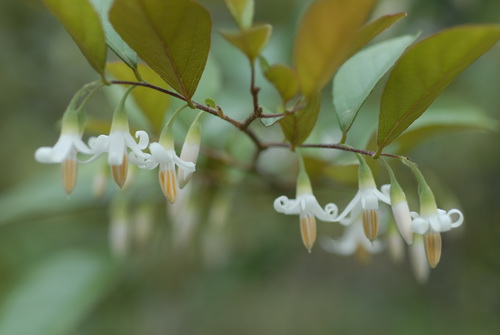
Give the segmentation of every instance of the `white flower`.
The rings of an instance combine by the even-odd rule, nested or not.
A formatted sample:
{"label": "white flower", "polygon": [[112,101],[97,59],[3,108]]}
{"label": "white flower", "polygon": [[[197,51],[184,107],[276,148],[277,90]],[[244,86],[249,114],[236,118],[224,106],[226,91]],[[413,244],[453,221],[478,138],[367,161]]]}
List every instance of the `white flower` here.
{"label": "white flower", "polygon": [[[138,131],[134,134],[139,141],[137,143],[129,132],[127,123],[124,129],[112,130],[109,135],[100,135],[96,138],[89,139],[89,144],[93,157],[84,163],[91,162],[104,153],[108,153],[108,163],[111,167],[115,181],[119,187],[123,187],[127,177],[128,165],[128,161],[140,167],[144,165],[146,159],[150,156],[142,151],[147,148],[149,140],[148,134],[143,131]],[[129,148],[131,151],[127,152]]]}
{"label": "white flower", "polygon": [[37,149],[35,153],[35,158],[38,162],[45,163],[62,163],[62,178],[64,189],[67,194],[71,193],[76,183],[77,169],[77,153],[91,154],[91,150],[87,146],[82,140],[78,125],[77,117],[75,111],[69,110],[63,117],[63,124],[61,134],[56,144],[52,147],[42,147]]}
{"label": "white flower", "polygon": [[377,189],[371,170],[361,155],[357,155],[359,162],[358,176],[359,182],[359,190],[345,209],[335,220],[342,223],[344,218],[355,209],[357,205],[360,204],[363,212],[363,216],[362,218],[364,231],[367,238],[373,242],[376,238],[378,234],[378,216],[379,200],[388,204],[390,204],[390,199],[384,194]]}
{"label": "white flower", "polygon": [[159,165],[159,180],[162,191],[169,201],[172,204],[176,199],[178,191],[178,184],[175,166],[186,173],[189,174],[195,171],[195,164],[191,162],[187,162],[179,158],[176,154],[173,148],[169,149],[157,142],[155,142],[150,144],[149,148],[151,153],[152,154],[145,159],[145,168],[152,169]]}
{"label": "white flower", "polygon": [[[424,235],[424,244],[428,263],[431,268],[435,268],[438,264],[440,260],[442,247],[441,237],[440,233],[443,232],[448,231],[461,225],[464,221],[462,213],[457,209],[453,209],[447,212],[441,209],[435,209],[435,210],[422,216],[415,212],[411,212],[413,220],[412,223],[412,230],[419,235]],[[456,220],[453,220],[452,215],[457,215]]]}
{"label": "white flower", "polygon": [[356,253],[360,261],[366,262],[370,254],[378,253],[383,250],[383,245],[377,240],[372,242],[366,237],[364,232],[362,214],[363,210],[361,205],[359,202],[352,210],[349,216],[341,220],[342,224],[347,226],[339,239],[334,239],[324,236],[320,240],[321,246],[328,252],[348,256],[352,255]]}
{"label": "white flower", "polygon": [[299,215],[302,241],[310,253],[316,239],[316,218],[329,222],[333,222],[337,215],[338,209],[336,205],[332,203],[327,204],[324,209],[320,206],[312,192],[311,184],[305,168],[303,160],[298,152],[299,164],[300,168],[297,180],[296,193],[296,199],[290,199],[285,196],[278,197],[274,202],[274,208],[277,212],[289,215]]}
{"label": "white flower", "polygon": [[[433,212],[421,215],[416,212],[411,212],[412,222],[411,227],[414,232],[421,235],[425,234],[431,230],[437,232],[445,232],[457,227],[458,227],[463,223],[464,219],[463,215],[461,211],[457,209],[453,209],[447,212],[441,209],[438,209]],[[452,214],[457,216],[455,220],[452,218]]]}

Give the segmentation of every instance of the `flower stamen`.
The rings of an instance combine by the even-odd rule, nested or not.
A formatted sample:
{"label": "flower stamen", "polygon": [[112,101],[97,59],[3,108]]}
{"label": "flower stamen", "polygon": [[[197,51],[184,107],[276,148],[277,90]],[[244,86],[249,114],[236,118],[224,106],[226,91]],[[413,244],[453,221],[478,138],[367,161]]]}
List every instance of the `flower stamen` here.
{"label": "flower stamen", "polygon": [[174,203],[177,197],[178,190],[177,179],[175,174],[175,170],[160,170],[159,175],[159,182],[163,193],[167,199],[170,203]]}
{"label": "flower stamen", "polygon": [[378,214],[376,209],[370,209],[368,210],[364,210],[363,213],[363,229],[365,234],[368,239],[372,242],[377,238],[378,232]]}
{"label": "flower stamen", "polygon": [[75,159],[71,158],[63,161],[61,170],[63,186],[66,194],[69,195],[71,194],[76,184],[77,169],[77,165]]}
{"label": "flower stamen", "polygon": [[430,267],[434,269],[438,264],[440,260],[442,247],[442,242],[440,233],[430,229],[425,235],[425,248],[428,262]]}
{"label": "flower stamen", "polygon": [[310,253],[316,239],[316,221],[314,216],[308,215],[306,216],[301,216],[300,219],[301,234],[303,242],[306,248],[308,249],[309,253]]}
{"label": "flower stamen", "polygon": [[127,178],[128,166],[128,157],[126,153],[123,157],[123,161],[121,165],[112,165],[112,173],[115,181],[117,185],[121,188],[122,188],[125,183]]}

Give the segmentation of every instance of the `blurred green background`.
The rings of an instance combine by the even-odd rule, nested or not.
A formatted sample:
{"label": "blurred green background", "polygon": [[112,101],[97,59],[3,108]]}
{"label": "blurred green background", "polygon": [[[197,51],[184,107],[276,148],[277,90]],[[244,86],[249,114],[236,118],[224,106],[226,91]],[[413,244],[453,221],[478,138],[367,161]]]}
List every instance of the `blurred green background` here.
{"label": "blurred green background", "polygon": [[[500,186],[499,132],[451,132],[428,139],[409,152],[429,178],[442,208],[460,207],[466,216],[465,228],[444,235],[442,260],[426,285],[416,283],[407,257],[403,264],[394,264],[385,252],[362,265],[353,258],[328,254],[317,245],[309,255],[300,241],[298,217],[280,215],[272,209],[272,201],[281,194],[294,197],[294,170],[288,167],[294,157],[280,149],[264,154],[258,165],[271,177],[242,174],[239,170],[203,156],[193,181],[189,199],[166,207],[153,172],[136,172],[134,180],[121,194],[110,181],[102,198],[94,197],[91,184],[105,162],[80,167],[76,191],[67,198],[60,183],[59,166],[38,164],[33,158],[36,148],[54,144],[59,134],[58,122],[70,98],[82,85],[97,78],[69,36],[38,0],[1,0],[0,5],[0,154],[2,158],[0,181],[0,335],[113,334],[355,334],[500,334],[500,235],[498,193]],[[408,17],[384,34],[382,38],[421,31],[423,36],[459,23],[500,22],[500,2],[496,0],[381,0],[375,15],[407,11]],[[222,0],[204,0],[215,21],[210,75],[200,87],[198,101],[210,95],[234,117],[243,117],[251,102],[248,92],[248,68],[246,60],[217,35],[216,30],[234,26]],[[435,104],[451,111],[467,108],[500,120],[500,49],[498,45],[467,69]],[[256,20],[274,25],[273,36],[264,54],[271,62],[290,62],[289,55],[297,23],[306,2],[298,0],[256,0]],[[251,145],[246,138],[212,118],[205,118],[204,145],[227,152],[244,161],[252,157]],[[317,175],[314,185],[320,203],[337,202],[342,209],[356,191],[356,187]],[[124,218],[134,240],[125,259],[112,258],[109,245],[109,225]],[[323,121],[309,142],[330,142],[340,139],[332,105],[324,102],[321,117]],[[116,102],[117,90],[106,90],[107,94],[100,93],[89,106],[90,115],[108,120]],[[373,94],[355,125],[359,137],[367,136],[376,116],[380,87]],[[259,75],[263,103],[273,109],[278,97]],[[397,172],[408,193],[416,193],[414,180],[406,169]],[[280,133],[258,127],[258,132],[270,139],[281,140]],[[319,222],[319,232],[338,236],[341,231]],[[192,113],[179,122],[180,138],[196,113]],[[147,222],[152,224],[150,238],[143,242],[140,233],[148,229]],[[321,152],[324,158],[336,159],[337,154]]]}

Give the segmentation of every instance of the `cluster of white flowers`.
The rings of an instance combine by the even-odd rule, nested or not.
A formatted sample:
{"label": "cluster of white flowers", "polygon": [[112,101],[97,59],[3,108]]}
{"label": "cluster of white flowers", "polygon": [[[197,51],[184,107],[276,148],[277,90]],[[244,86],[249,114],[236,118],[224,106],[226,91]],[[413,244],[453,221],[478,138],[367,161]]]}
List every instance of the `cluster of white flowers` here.
{"label": "cluster of white flowers", "polygon": [[[285,196],[278,197],[274,202],[274,207],[277,212],[290,215],[299,214],[302,238],[306,248],[310,251],[316,239],[316,218],[326,222],[337,222],[346,227],[343,235],[338,240],[322,236],[321,245],[326,251],[343,255],[358,254],[362,259],[366,259],[367,255],[380,252],[387,245],[395,259],[400,259],[402,251],[402,239],[411,247],[411,257],[415,274],[419,281],[425,281],[429,273],[429,268],[435,268],[439,261],[441,253],[441,233],[460,226],[463,222],[463,214],[457,209],[446,211],[437,208],[432,192],[426,183],[421,174],[413,163],[405,162],[415,174],[419,182],[419,191],[421,207],[421,213],[410,212],[406,197],[389,166],[385,163],[391,177],[391,184],[382,186],[380,192],[377,188],[371,170],[363,158],[358,155],[359,161],[359,190],[342,213],[338,214],[337,206],[331,202],[323,209],[312,192],[311,185],[302,160],[299,155],[300,163],[300,170],[297,182],[297,199],[289,199]],[[379,201],[391,206],[394,220],[400,234],[394,233],[388,228],[384,226],[388,232],[386,241],[379,241],[378,237],[379,223]],[[413,238],[413,234],[417,234],[418,238]],[[428,262],[421,262],[426,258]]]}
{"label": "cluster of white flowers", "polygon": [[[199,153],[200,137],[200,115],[195,119],[188,132],[181,153],[181,159],[175,152],[172,130],[172,124],[177,113],[185,107],[180,108],[170,119],[160,137],[159,141],[150,143],[148,134],[144,131],[135,132],[136,141],[130,133],[127,115],[124,107],[125,101],[131,89],[129,89],[115,111],[109,134],[90,138],[87,145],[82,139],[82,131],[78,121],[78,111],[69,107],[63,117],[61,134],[56,144],[52,147],[40,147],[35,153],[35,159],[42,163],[62,163],[62,178],[65,191],[68,195],[73,191],[76,181],[78,163],[86,164],[94,161],[103,154],[107,154],[107,160],[111,168],[114,180],[121,189],[127,180],[128,163],[134,164],[140,168],[151,170],[159,166],[159,180],[161,188],[169,202],[173,203],[176,199],[179,187],[183,188],[195,170],[195,164]],[[92,156],[86,160],[81,161],[76,157],[79,153]],[[149,152],[145,151],[149,148]]]}

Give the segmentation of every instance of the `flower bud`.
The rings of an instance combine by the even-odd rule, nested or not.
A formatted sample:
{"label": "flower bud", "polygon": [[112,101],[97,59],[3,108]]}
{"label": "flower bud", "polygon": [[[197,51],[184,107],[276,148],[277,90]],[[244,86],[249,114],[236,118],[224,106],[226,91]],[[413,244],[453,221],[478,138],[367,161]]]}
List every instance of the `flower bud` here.
{"label": "flower bud", "polygon": [[[191,125],[186,136],[181,152],[180,159],[184,161],[191,162],[196,164],[199,153],[200,148],[201,136],[201,129],[200,120],[204,112],[200,112]],[[185,172],[183,169],[179,169],[178,172],[179,185],[181,189],[188,183],[193,173]]]}

